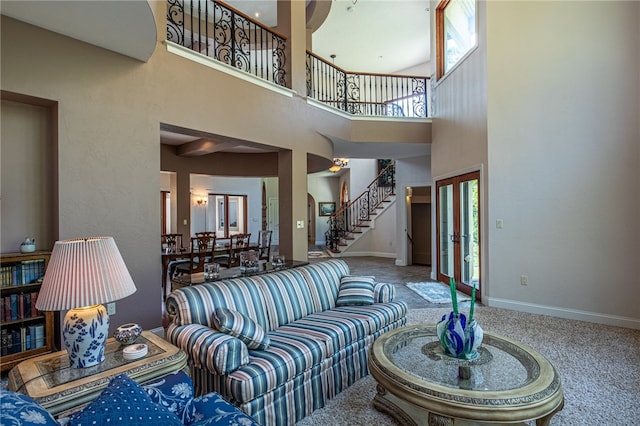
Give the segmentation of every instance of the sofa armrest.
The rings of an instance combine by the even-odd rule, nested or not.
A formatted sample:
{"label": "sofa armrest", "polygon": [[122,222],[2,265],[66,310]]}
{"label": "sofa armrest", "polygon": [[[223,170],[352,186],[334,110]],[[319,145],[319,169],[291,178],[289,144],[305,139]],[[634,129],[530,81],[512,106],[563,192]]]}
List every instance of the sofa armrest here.
{"label": "sofa armrest", "polygon": [[374,303],[385,303],[392,302],[395,296],[395,288],[393,284],[387,283],[376,283],[374,287]]}
{"label": "sofa armrest", "polygon": [[166,335],[168,340],[188,354],[189,360],[198,368],[206,367],[210,372],[221,375],[228,374],[249,363],[248,347],[242,341],[235,337],[217,331],[205,326],[197,324],[178,326],[172,324],[167,328]]}

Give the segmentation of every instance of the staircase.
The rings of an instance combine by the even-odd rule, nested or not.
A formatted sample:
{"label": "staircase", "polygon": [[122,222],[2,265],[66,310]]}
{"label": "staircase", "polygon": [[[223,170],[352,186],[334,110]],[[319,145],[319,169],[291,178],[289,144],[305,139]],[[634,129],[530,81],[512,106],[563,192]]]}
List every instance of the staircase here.
{"label": "staircase", "polygon": [[325,243],[329,254],[333,257],[339,257],[352,244],[369,230],[373,220],[395,200],[395,164],[392,163],[380,172],[378,176],[369,184],[366,190],[355,199],[342,206],[328,218],[329,228],[325,234]]}

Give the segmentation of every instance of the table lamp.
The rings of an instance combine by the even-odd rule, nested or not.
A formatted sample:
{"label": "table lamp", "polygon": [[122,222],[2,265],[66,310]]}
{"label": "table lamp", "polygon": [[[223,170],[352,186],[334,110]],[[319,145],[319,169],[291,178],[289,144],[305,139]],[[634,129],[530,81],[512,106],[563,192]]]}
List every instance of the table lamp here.
{"label": "table lamp", "polygon": [[71,367],[82,368],[93,366],[103,362],[105,358],[105,345],[109,329],[109,317],[105,308],[102,304],[111,302],[127,297],[137,290],[112,236],[57,241],[54,246],[37,299],[36,308],[43,311],[56,311],[69,310],[65,316],[63,327],[63,336]]}

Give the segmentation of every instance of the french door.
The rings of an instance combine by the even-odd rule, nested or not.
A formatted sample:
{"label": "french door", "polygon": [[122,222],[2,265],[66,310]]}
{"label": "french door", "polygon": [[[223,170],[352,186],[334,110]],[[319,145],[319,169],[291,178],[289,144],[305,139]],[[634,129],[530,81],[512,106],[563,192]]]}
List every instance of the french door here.
{"label": "french door", "polygon": [[480,172],[474,172],[442,180],[436,183],[437,198],[436,202],[437,222],[437,274],[438,280],[448,284],[452,276],[455,280],[458,290],[470,295],[473,287],[476,287],[478,297],[480,293],[480,261],[481,257],[480,212],[480,200],[479,196],[480,180]]}

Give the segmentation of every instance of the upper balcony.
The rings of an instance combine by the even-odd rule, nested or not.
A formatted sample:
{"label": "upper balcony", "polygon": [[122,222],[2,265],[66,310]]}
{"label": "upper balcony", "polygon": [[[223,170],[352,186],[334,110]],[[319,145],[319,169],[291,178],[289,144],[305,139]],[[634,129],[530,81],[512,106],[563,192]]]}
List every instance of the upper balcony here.
{"label": "upper balcony", "polygon": [[[288,87],[287,68],[287,39],[270,28],[224,3],[211,0],[167,0],[167,40],[279,86]],[[422,118],[429,117],[430,82],[428,77],[418,76],[380,74],[346,71],[315,54],[307,50],[306,55],[306,96],[321,103],[353,115],[364,116]]]}

